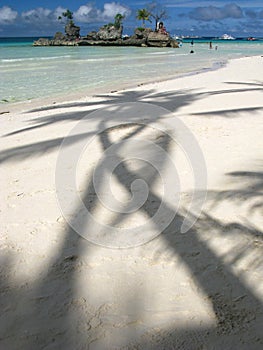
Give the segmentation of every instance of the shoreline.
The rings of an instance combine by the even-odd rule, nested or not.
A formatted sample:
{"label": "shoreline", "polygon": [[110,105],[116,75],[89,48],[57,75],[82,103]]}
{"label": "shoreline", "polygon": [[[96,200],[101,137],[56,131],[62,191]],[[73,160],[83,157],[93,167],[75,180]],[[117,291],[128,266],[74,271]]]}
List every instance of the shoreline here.
{"label": "shoreline", "polygon": [[215,62],[213,62],[212,66],[207,68],[202,68],[181,73],[175,76],[162,78],[162,77],[152,79],[145,81],[133,83],[124,83],[117,89],[115,89],[115,85],[109,85],[109,83],[107,87],[101,87],[92,89],[92,92],[84,89],[77,93],[68,93],[59,95],[42,97],[21,101],[16,102],[0,103],[0,116],[7,113],[16,112],[20,109],[23,111],[29,108],[38,108],[42,105],[63,104],[67,102],[73,103],[73,102],[96,96],[96,95],[118,93],[122,91],[132,90],[137,88],[141,86],[145,86],[163,82],[178,79],[189,76],[201,74],[210,71],[218,70],[225,66],[228,62],[232,60],[237,60],[245,57],[238,58],[228,59],[222,62],[222,60]]}
{"label": "shoreline", "polygon": [[263,57],[259,55],[253,55],[251,56],[244,56],[236,58],[225,59],[225,60],[220,59],[219,61],[213,62],[212,66],[207,68],[202,68],[181,73],[175,76],[169,77],[164,77],[154,78],[153,80],[138,82],[130,84],[129,83],[123,84],[117,89],[115,89],[115,85],[104,87],[95,88],[91,91],[87,91],[84,89],[77,93],[69,93],[53,96],[55,97],[49,96],[31,99],[23,101],[3,103],[0,103],[0,115],[2,115],[14,112],[25,111],[32,108],[40,108],[41,104],[45,107],[48,105],[54,105],[59,104],[72,103],[84,100],[88,98],[92,98],[97,95],[104,95],[108,94],[119,93],[123,91],[127,91],[131,90],[136,89],[141,86],[146,86],[164,82],[167,81],[171,81],[184,78],[185,77],[199,75],[211,71],[219,70],[223,68],[227,65],[232,61],[236,61],[248,58],[259,57]]}
{"label": "shoreline", "polygon": [[[207,43],[196,43],[195,54],[189,54],[190,47],[190,43],[185,43],[181,49],[171,50],[177,54],[173,54],[170,50],[166,51],[168,56],[164,55],[157,55],[158,48],[156,52],[157,56],[151,56],[154,52],[149,51],[136,67],[136,60],[140,60],[142,53],[141,49],[132,53],[131,65],[134,65],[135,71],[131,66],[126,75],[125,70],[129,64],[129,50],[121,51],[120,56],[121,62],[120,69],[117,69],[117,74],[104,74],[99,61],[98,71],[92,62],[93,53],[97,57],[97,50],[91,52],[84,50],[88,63],[87,70],[81,62],[82,53],[76,56],[77,69],[73,69],[75,64],[75,60],[69,59],[62,68],[61,74],[55,74],[61,70],[56,63],[48,62],[43,71],[43,75],[37,73],[37,65],[42,69],[42,63],[37,64],[34,71],[34,64],[25,67],[32,71],[32,84],[23,83],[23,72],[18,69],[16,84],[10,83],[16,80],[14,75],[16,71],[8,73],[9,69],[7,65],[6,88],[1,92],[2,100],[8,103],[0,103],[0,109],[3,111],[8,106],[27,104],[34,102],[45,103],[51,100],[57,101],[80,99],[83,97],[99,93],[109,93],[112,91],[134,88],[138,85],[152,83],[172,79],[190,74],[197,74],[208,69],[214,69],[213,63],[227,61],[228,59],[245,57],[249,51],[251,57],[255,55],[260,55],[262,51],[262,45],[243,45],[222,45],[217,51],[208,49]],[[42,60],[42,54],[38,52],[35,56],[35,51],[30,52],[30,59],[37,62],[38,56]],[[49,58],[53,60],[52,53],[48,49],[43,52],[43,59]],[[59,50],[56,58],[67,56],[68,50]],[[108,50],[105,50],[105,59],[111,59],[117,52],[113,51],[113,55],[107,54]],[[148,59],[154,63],[152,68],[147,68]],[[41,84],[40,80],[45,78],[47,75],[47,84]],[[4,60],[9,57],[9,50],[3,56]],[[66,75],[66,66],[72,74]],[[144,67],[145,64],[145,70],[137,69],[139,67]],[[2,66],[3,72],[5,74],[5,65]],[[35,79],[34,76],[39,76],[39,79]],[[5,75],[2,76],[5,82]],[[166,57],[162,61],[161,57]],[[113,62],[113,67],[117,64]],[[67,66],[69,61],[70,67]]]}

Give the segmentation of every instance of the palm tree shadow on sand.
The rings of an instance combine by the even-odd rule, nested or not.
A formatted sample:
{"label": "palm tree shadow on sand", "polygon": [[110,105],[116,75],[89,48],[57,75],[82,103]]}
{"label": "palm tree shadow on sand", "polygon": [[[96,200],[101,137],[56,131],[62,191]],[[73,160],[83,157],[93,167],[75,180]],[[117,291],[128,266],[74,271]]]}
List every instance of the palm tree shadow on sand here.
{"label": "palm tree shadow on sand", "polygon": [[[204,213],[186,235],[179,234],[185,217],[182,213],[178,212],[171,223],[162,233],[160,239],[165,241],[170,250],[183,261],[189,269],[192,278],[200,290],[206,295],[212,306],[216,321],[216,327],[207,328],[174,329],[170,328],[149,333],[147,340],[136,343],[137,349],[197,349],[205,347],[218,349],[223,347],[232,349],[237,347],[245,349],[249,346],[258,349],[262,346],[261,328],[263,317],[262,302],[255,292],[247,286],[238,275],[234,274],[232,264],[246,255],[247,250],[251,250],[258,242],[262,242],[262,231],[234,222],[226,225],[208,214]],[[241,198],[246,201],[252,197],[262,196],[262,172],[236,172],[229,175],[233,176],[248,177],[252,185],[231,192],[223,192],[208,193],[209,200],[222,204],[227,198],[235,201]],[[209,245],[210,234],[211,228],[216,230],[218,235],[223,237],[232,235],[234,227],[236,240],[245,233],[250,237],[249,244],[245,241],[234,254],[231,263],[226,263],[222,257],[217,255]],[[129,192],[131,185],[141,174],[133,173],[123,164],[120,173],[117,168],[114,174],[120,184]],[[163,200],[150,189],[147,200],[140,209],[151,219]],[[107,134],[102,134],[101,143],[104,150],[112,145]],[[169,154],[169,137],[163,140],[159,146],[163,147]],[[263,261],[260,254],[258,254],[255,267],[260,271]],[[174,209],[166,203],[166,211],[174,213]],[[203,231],[208,232],[206,241],[199,233]],[[114,225],[122,221],[122,214],[119,218],[115,218]],[[146,179],[148,184],[154,183],[154,179],[150,177]],[[258,210],[261,204],[252,206],[252,210]],[[159,223],[153,220],[154,224],[158,228]]]}
{"label": "palm tree shadow on sand", "polygon": [[[93,349],[102,349],[96,346],[96,341],[108,337],[104,330],[106,325],[105,316],[111,315],[110,301],[98,306],[90,304],[88,299],[83,297],[78,289],[77,283],[78,275],[84,272],[89,276],[88,281],[92,283],[92,271],[88,263],[88,253],[94,249],[93,245],[83,239],[68,227],[64,234],[64,240],[58,253],[52,262],[48,262],[47,268],[31,286],[23,285],[19,289],[12,285],[12,255],[2,257],[1,272],[1,308],[3,312],[1,318],[0,344],[3,349]],[[183,212],[178,212],[171,223],[155,241],[162,240],[172,252],[171,257],[179,256],[187,267],[194,282],[207,297],[212,306],[217,326],[184,328],[177,329],[173,326],[159,329],[148,330],[147,335],[142,335],[133,330],[121,348],[133,349],[220,349],[225,348],[258,349],[262,347],[261,329],[263,313],[262,301],[233,271],[231,264],[227,263],[212,250],[207,241],[200,236],[200,232],[216,226],[218,234],[231,235],[233,226],[228,226],[210,216],[203,214],[187,234],[182,236],[179,232],[184,218]],[[114,178],[125,191],[130,192],[132,181],[144,176],[147,183],[154,183],[156,173],[144,167],[136,172],[132,171],[123,163],[121,168],[115,168]],[[239,194],[245,200],[252,195],[261,195],[262,172],[252,173],[251,172],[230,174],[238,178],[246,175],[254,190],[235,193],[211,193],[215,201],[222,203],[227,199],[236,200]],[[162,202],[165,206],[168,214],[174,215],[174,209],[154,192],[150,186],[148,199],[140,209],[146,217],[151,219]],[[133,298],[126,300],[130,308],[141,317],[143,306],[136,296],[144,291],[134,284]],[[94,192],[92,179],[88,179],[83,201],[91,212],[95,210],[98,203],[96,196],[90,202],[90,194]],[[238,225],[239,232],[248,232],[253,239],[262,240],[262,232],[254,230],[243,225]],[[110,134],[105,132],[98,135],[102,149],[105,150],[112,145]],[[168,155],[171,140],[164,136],[158,144]],[[122,215],[115,215],[113,222],[118,226],[124,219]],[[142,127],[124,137],[131,138],[142,131]],[[257,210],[262,209],[260,202],[252,208]],[[160,167],[165,167],[166,159],[162,159]],[[158,231],[159,222],[153,222]],[[163,254],[157,249],[153,254]],[[247,254],[245,250],[238,254]],[[115,349],[109,345],[108,349]],[[237,225],[234,221],[231,225]],[[121,327],[118,332],[122,332]]]}

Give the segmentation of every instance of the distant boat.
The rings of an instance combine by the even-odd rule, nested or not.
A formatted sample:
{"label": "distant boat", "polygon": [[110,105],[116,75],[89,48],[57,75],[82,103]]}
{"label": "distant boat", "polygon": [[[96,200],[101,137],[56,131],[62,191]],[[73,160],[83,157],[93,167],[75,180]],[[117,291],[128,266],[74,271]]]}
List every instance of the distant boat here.
{"label": "distant boat", "polygon": [[248,37],[247,40],[249,41],[253,41],[257,39],[253,37],[252,37]]}
{"label": "distant boat", "polygon": [[220,39],[227,40],[234,40],[236,39],[232,36],[227,34],[223,34],[220,38]]}

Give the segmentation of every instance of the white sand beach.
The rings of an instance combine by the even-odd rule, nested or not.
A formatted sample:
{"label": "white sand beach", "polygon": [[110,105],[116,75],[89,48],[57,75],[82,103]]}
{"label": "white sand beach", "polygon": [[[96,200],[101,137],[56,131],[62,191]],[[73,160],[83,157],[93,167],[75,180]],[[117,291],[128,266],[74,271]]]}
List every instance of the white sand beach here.
{"label": "white sand beach", "polygon": [[[146,349],[206,350],[263,349],[263,297],[263,57],[257,56],[232,60],[219,69],[117,91],[69,100],[43,100],[0,106],[1,127],[0,176],[1,194],[0,212],[1,218],[0,252],[1,266],[0,285],[1,305],[0,348],[8,350],[51,349],[79,350]],[[188,227],[187,233],[182,230],[183,224]]]}

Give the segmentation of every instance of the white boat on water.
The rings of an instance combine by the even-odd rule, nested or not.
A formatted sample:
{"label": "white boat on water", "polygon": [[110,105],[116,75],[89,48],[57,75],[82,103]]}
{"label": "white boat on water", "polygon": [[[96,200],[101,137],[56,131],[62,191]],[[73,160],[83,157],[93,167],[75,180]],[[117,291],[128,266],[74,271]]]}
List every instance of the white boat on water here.
{"label": "white boat on water", "polygon": [[234,40],[236,39],[232,36],[227,34],[223,34],[220,38],[220,39],[227,40]]}

